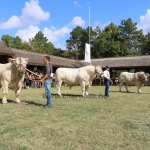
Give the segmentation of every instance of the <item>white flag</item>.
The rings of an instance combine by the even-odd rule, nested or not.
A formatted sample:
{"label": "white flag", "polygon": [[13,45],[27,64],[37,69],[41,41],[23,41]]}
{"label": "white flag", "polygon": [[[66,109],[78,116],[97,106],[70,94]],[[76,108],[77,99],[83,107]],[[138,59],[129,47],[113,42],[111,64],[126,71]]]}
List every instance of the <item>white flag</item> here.
{"label": "white flag", "polygon": [[83,61],[88,62],[90,63],[91,61],[91,55],[90,48],[90,44],[87,44],[86,42],[85,47],[85,60]]}

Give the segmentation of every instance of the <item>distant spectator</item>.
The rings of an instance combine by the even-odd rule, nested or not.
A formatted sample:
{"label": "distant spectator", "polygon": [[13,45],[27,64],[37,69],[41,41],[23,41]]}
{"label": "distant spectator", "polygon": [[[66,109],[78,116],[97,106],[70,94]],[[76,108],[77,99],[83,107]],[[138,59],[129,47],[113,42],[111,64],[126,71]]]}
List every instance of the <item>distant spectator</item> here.
{"label": "distant spectator", "polygon": [[11,62],[11,58],[7,58],[7,63],[10,63]]}
{"label": "distant spectator", "polygon": [[29,74],[28,72],[25,72],[24,85],[24,89],[28,88],[29,90],[30,86],[30,82],[29,77],[30,79]]}

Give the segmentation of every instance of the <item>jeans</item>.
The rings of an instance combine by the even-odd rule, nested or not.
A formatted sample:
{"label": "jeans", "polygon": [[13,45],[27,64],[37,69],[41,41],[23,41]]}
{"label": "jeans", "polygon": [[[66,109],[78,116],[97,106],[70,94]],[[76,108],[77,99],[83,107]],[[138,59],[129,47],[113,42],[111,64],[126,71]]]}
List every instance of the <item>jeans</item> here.
{"label": "jeans", "polygon": [[105,88],[105,95],[106,97],[109,93],[109,91],[110,81],[106,79],[104,81],[106,87]]}
{"label": "jeans", "polygon": [[47,100],[47,105],[52,106],[52,98],[50,90],[52,82],[52,80],[45,80],[44,82],[45,92]]}
{"label": "jeans", "polygon": [[26,87],[26,83],[27,83],[25,79],[24,81],[24,90]]}
{"label": "jeans", "polygon": [[24,79],[24,88],[26,88],[27,84],[29,87],[29,80],[28,79]]}

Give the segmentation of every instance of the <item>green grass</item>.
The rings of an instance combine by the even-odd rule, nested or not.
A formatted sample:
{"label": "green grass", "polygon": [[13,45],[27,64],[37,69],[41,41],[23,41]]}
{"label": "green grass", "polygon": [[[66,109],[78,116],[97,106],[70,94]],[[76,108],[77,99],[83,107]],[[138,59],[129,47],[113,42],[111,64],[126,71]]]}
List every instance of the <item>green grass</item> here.
{"label": "green grass", "polygon": [[[110,86],[110,97],[106,99],[102,98],[98,99],[70,98],[59,98],[53,99],[53,108],[43,109],[42,105],[46,103],[46,99],[43,99],[42,94],[44,93],[44,89],[23,89],[21,93],[21,104],[19,105],[15,103],[15,96],[13,91],[9,90],[8,103],[6,106],[0,104],[0,150],[149,150],[150,148],[150,87],[142,87],[142,94],[137,94],[137,87],[133,86],[129,88],[130,93],[125,93],[125,89],[126,88],[122,88],[123,92],[122,93],[118,92],[118,86]],[[71,90],[67,87],[62,87],[62,93],[82,94],[80,87],[73,87]],[[89,93],[96,94],[104,94],[104,86],[94,86],[90,88]],[[56,88],[51,88],[52,93],[57,93]]]}

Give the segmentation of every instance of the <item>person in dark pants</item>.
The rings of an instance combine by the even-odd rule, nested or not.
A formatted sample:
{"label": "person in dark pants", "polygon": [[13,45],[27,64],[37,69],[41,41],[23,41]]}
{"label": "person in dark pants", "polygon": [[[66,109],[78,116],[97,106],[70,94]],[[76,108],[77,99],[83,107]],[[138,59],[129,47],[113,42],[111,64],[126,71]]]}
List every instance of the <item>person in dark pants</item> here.
{"label": "person in dark pants", "polygon": [[111,83],[109,68],[110,70],[109,66],[106,66],[105,69],[104,73],[104,77],[105,91],[105,96],[109,97],[109,91],[110,81]]}
{"label": "person in dark pants", "polygon": [[52,69],[52,65],[50,63],[50,57],[48,56],[44,56],[43,61],[45,63],[44,76],[40,79],[38,80],[41,82],[45,81],[44,82],[45,92],[47,100],[47,101],[46,105],[43,105],[44,108],[51,108],[52,106],[52,98],[50,90],[52,82],[52,76],[51,78]]}
{"label": "person in dark pants", "polygon": [[26,89],[27,85],[29,90],[30,86],[29,73],[27,72],[25,72],[24,85],[24,89]]}

